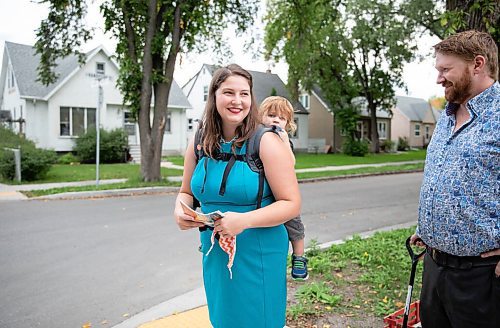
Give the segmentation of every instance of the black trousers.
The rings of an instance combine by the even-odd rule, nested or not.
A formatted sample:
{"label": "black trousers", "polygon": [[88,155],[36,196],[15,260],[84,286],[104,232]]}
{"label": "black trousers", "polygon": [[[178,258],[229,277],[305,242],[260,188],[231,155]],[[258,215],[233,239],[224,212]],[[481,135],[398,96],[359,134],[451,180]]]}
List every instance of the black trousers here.
{"label": "black trousers", "polygon": [[439,265],[426,252],[424,260],[424,266],[422,286],[420,301],[420,315],[423,328],[445,328],[449,327],[458,328],[490,328],[500,328],[500,278],[496,278],[494,271],[495,265],[482,266],[465,269],[457,269]]}

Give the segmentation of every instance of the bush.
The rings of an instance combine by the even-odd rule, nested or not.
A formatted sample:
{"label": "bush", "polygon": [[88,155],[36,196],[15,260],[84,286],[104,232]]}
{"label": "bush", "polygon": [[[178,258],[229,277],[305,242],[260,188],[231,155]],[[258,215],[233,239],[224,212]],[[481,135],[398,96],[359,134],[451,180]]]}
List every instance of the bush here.
{"label": "bush", "polygon": [[78,163],[79,161],[79,160],[76,156],[69,152],[59,157],[57,161],[60,164],[66,164]]}
{"label": "bush", "polygon": [[352,156],[356,156],[363,157],[367,154],[369,150],[369,146],[367,141],[363,140],[347,139],[344,143],[342,147],[343,151],[344,154]]}
{"label": "bush", "polygon": [[[121,163],[126,162],[126,153],[128,145],[128,139],[124,129],[116,129],[111,131],[107,131],[102,129],[100,131],[100,163]],[[92,130],[81,136],[76,140],[76,144],[74,150],[82,163],[95,163],[96,159],[96,131]]]}
{"label": "bush", "polygon": [[394,150],[395,144],[392,140],[386,139],[380,144],[381,151],[388,152],[392,152]]}
{"label": "bush", "polygon": [[[44,177],[50,169],[52,164],[56,162],[57,155],[54,151],[39,149],[32,147],[21,148],[21,179],[24,181],[32,181],[40,179]],[[13,152],[2,148],[0,151],[0,174],[4,179],[13,180],[15,179],[15,165],[14,154]]]}
{"label": "bush", "polygon": [[403,137],[399,137],[398,140],[397,150],[400,151],[405,151],[409,149],[409,143],[407,137],[401,138]]}
{"label": "bush", "polygon": [[53,151],[40,149],[36,148],[35,143],[19,135],[4,127],[0,127],[0,176],[5,179],[10,180],[15,180],[15,166],[14,153],[9,150],[5,150],[4,148],[21,148],[21,179],[24,181],[31,181],[43,178],[55,162],[57,157],[56,153]]}

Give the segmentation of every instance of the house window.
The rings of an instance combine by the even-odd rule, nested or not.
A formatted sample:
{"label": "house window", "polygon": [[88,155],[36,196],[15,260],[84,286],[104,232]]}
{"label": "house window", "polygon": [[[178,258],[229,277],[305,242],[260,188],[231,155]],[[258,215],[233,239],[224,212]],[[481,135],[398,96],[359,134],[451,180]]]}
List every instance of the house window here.
{"label": "house window", "polygon": [[14,73],[12,69],[10,69],[8,73],[8,88],[14,88],[15,82],[13,81],[15,81],[14,77]]}
{"label": "house window", "polygon": [[77,136],[81,135],[85,133],[91,129],[95,129],[96,125],[96,108],[66,107],[60,107],[60,136]]}
{"label": "house window", "polygon": [[203,101],[207,101],[208,99],[208,86],[204,86],[203,89]]}
{"label": "house window", "polygon": [[425,125],[425,139],[429,139],[430,137],[430,127],[429,125]]}
{"label": "house window", "polygon": [[420,124],[415,124],[415,131],[414,133],[415,137],[421,136],[420,135]]}
{"label": "house window", "polygon": [[166,117],[166,120],[164,133],[171,133],[171,115],[169,112]]}
{"label": "house window", "polygon": [[294,118],[294,122],[296,126],[296,130],[294,132],[291,136],[291,137],[296,138],[300,137],[299,136],[299,122],[298,118]]}
{"label": "house window", "polygon": [[188,121],[188,131],[192,131],[193,129],[193,119],[189,118]]}
{"label": "house window", "polygon": [[97,62],[96,65],[96,74],[99,75],[105,75],[105,63],[101,62]]}
{"label": "house window", "polygon": [[134,115],[130,112],[124,112],[124,129],[129,136],[135,136],[136,132],[136,121]]}
{"label": "house window", "polygon": [[299,96],[299,100],[301,104],[302,104],[304,108],[309,109],[310,107],[310,99],[308,94],[303,94]]}
{"label": "house window", "polygon": [[387,123],[385,122],[377,122],[377,127],[379,138],[380,139],[387,139]]}

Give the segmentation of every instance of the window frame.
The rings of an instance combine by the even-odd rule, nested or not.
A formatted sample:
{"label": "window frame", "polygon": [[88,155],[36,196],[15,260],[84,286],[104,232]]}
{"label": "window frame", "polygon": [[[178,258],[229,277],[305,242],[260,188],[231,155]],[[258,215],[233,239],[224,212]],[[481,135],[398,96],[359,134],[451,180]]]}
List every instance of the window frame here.
{"label": "window frame", "polygon": [[[377,130],[379,138],[380,139],[384,140],[387,139],[387,122],[385,121],[377,121]],[[381,130],[382,132],[381,126],[384,126],[383,132],[384,132],[382,137]]]}
{"label": "window frame", "polygon": [[[310,109],[310,95],[306,93],[299,95],[299,101],[305,109]],[[305,103],[307,104],[304,104]]]}
{"label": "window frame", "polygon": [[420,127],[421,129],[421,124],[419,123],[415,123],[414,130],[414,136],[417,137],[421,136]]}
{"label": "window frame", "polygon": [[[95,71],[97,75],[105,75],[105,63],[103,62],[96,62],[96,69]],[[99,68],[99,65],[102,65],[102,72]]]}
{"label": "window frame", "polygon": [[209,87],[210,86],[207,85],[203,86],[203,101],[205,101],[205,103],[208,99]]}
{"label": "window frame", "polygon": [[[97,122],[96,118],[97,112],[96,108],[90,107],[86,107],[64,106],[59,106],[59,137],[66,138],[78,138],[79,136],[74,134],[73,111],[83,109],[83,133],[87,133],[90,127],[89,128],[90,123],[88,118],[88,114],[89,110],[94,110],[94,123],[93,125],[96,129],[95,123]],[[62,126],[63,122],[61,119],[61,114],[63,109],[68,109],[68,120],[63,123],[68,125],[67,132],[69,134],[62,134]]]}

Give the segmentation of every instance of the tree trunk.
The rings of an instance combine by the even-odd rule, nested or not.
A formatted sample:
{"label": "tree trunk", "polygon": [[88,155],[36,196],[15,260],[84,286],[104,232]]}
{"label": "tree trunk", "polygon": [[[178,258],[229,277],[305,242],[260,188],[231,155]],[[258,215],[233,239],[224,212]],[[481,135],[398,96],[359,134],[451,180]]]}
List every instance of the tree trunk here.
{"label": "tree trunk", "polygon": [[371,151],[374,153],[378,153],[380,152],[380,148],[378,132],[377,125],[376,110],[376,106],[373,102],[369,100],[368,103],[368,107],[370,114],[370,129],[371,147]]}

